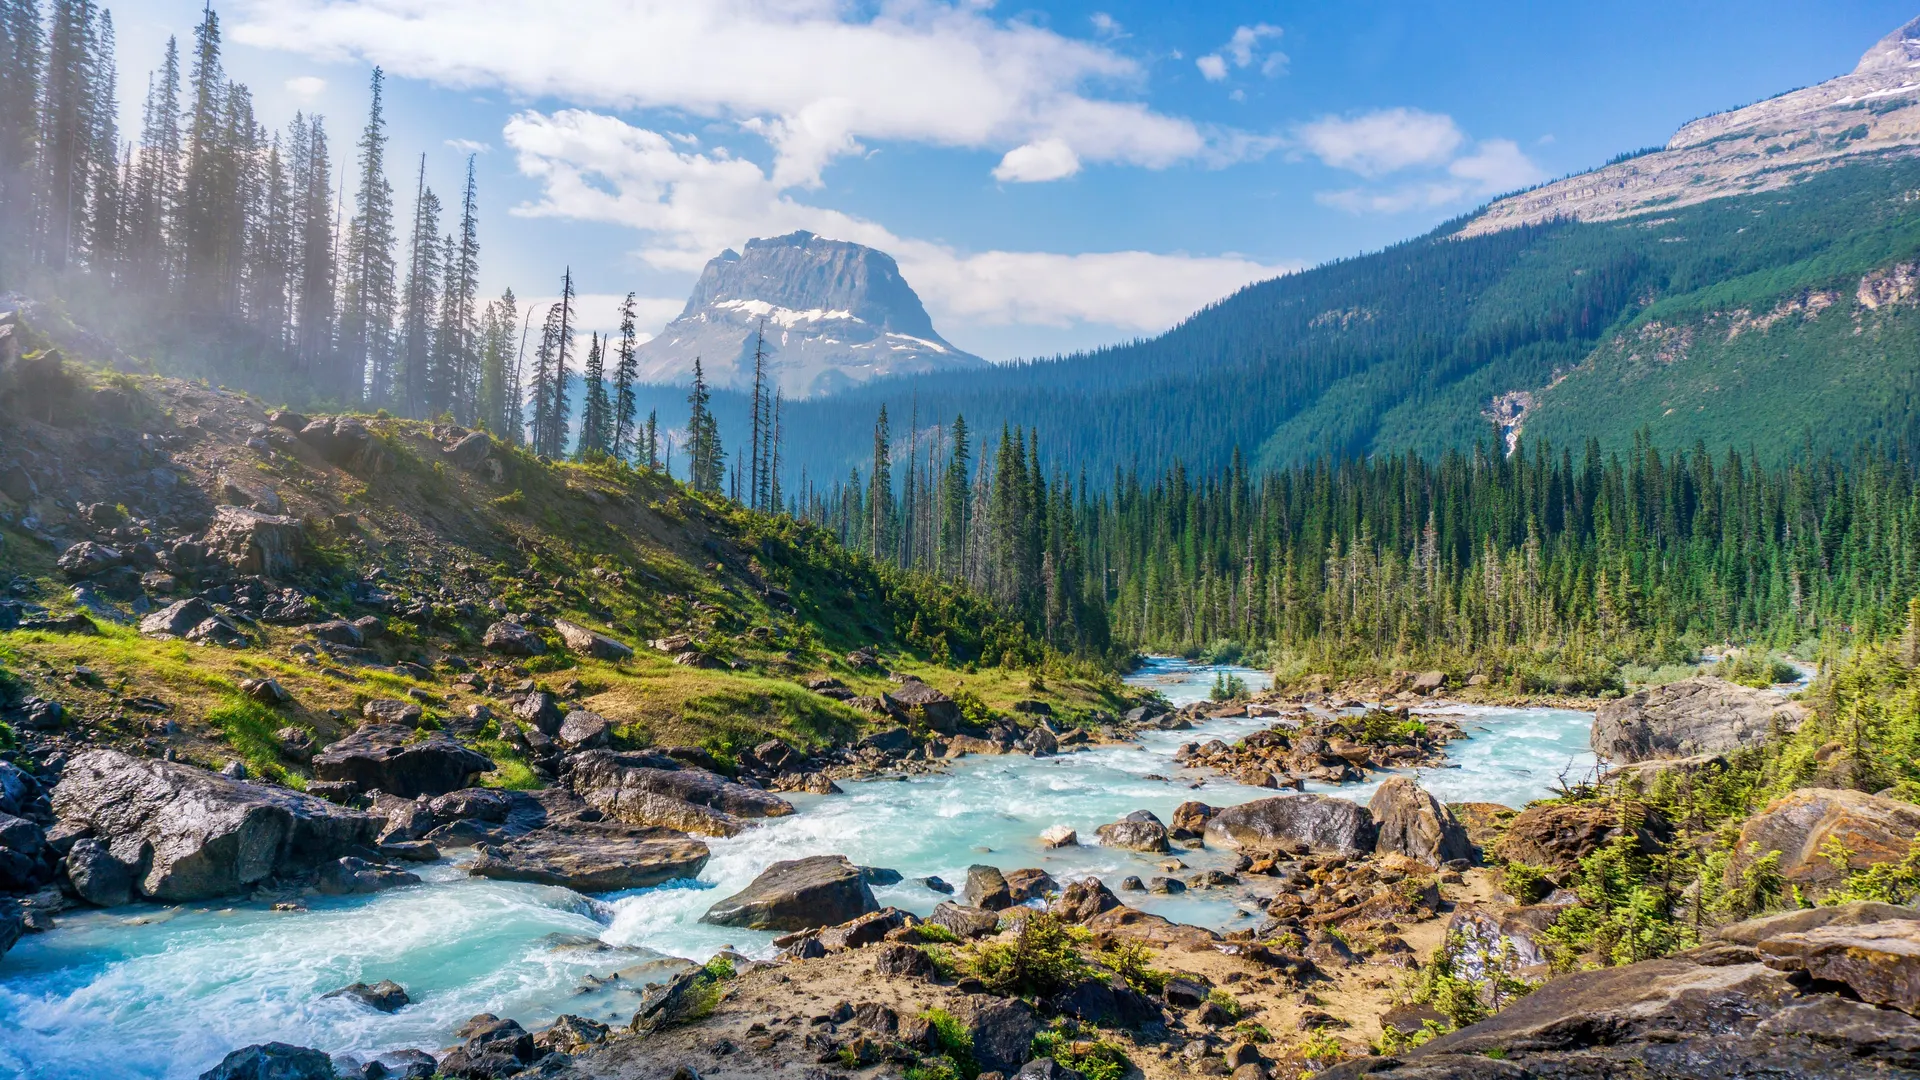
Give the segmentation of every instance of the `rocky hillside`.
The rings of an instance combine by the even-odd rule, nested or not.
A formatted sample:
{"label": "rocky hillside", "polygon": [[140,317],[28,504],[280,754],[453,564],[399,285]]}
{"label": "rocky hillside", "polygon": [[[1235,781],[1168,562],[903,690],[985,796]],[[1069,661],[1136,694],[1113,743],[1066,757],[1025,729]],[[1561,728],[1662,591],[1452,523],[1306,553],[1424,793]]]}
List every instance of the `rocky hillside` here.
{"label": "rocky hillside", "polygon": [[1869,47],[1852,73],[1686,124],[1661,148],[1500,200],[1467,223],[1459,232],[1467,237],[1562,218],[1586,221],[1614,220],[1656,209],[1681,207],[1733,195],[1780,189],[1815,173],[1863,157],[1910,156],[1920,149],[1920,19],[1915,19]]}
{"label": "rocky hillside", "polygon": [[868,247],[800,232],[747,242],[744,254],[730,249],[708,262],[682,313],[640,349],[640,368],[644,381],[682,385],[689,381],[697,357],[710,384],[718,388],[751,389],[755,351],[763,326],[766,362],[771,378],[791,399],[822,395],[885,376],[984,368],[987,362],[952,346],[939,335],[920,300],[889,255]]}

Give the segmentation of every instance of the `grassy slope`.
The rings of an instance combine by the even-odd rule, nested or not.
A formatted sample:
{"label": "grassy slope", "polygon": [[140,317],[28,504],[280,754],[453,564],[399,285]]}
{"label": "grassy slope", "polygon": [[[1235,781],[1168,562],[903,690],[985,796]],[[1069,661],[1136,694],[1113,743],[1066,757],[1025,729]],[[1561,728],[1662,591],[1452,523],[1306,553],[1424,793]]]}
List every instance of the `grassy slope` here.
{"label": "grassy slope", "polygon": [[[1025,668],[938,665],[904,639],[944,637],[956,658],[997,657],[1010,629],[981,640],[991,614],[952,590],[904,582],[843,551],[817,531],[694,497],[664,478],[612,467],[548,464],[502,447],[503,483],[444,464],[429,425],[382,419],[369,421],[382,441],[387,465],[360,475],[327,464],[303,444],[280,439],[269,456],[245,447],[245,425],[264,415],[257,402],[173,380],[114,378],[142,401],[142,427],[191,439],[172,461],[190,484],[211,492],[221,472],[273,482],[290,512],[308,520],[314,547],[299,582],[329,610],[358,616],[344,586],[378,568],[387,592],[435,604],[435,618],[424,627],[387,616],[391,634],[377,646],[388,659],[436,664],[436,676],[424,681],[373,668],[303,663],[289,648],[304,638],[296,628],[253,626],[258,648],[231,650],[151,640],[107,623],[99,636],[25,632],[0,634],[0,667],[74,710],[98,739],[168,741],[180,756],[214,764],[236,754],[269,771],[299,767],[281,755],[275,730],[292,723],[328,740],[350,727],[365,701],[425,691],[431,715],[449,715],[489,699],[448,682],[439,662],[458,654],[477,660],[488,600],[502,599],[510,610],[571,618],[640,647],[633,659],[618,664],[577,658],[557,648],[519,666],[554,689],[576,680],[582,704],[614,720],[629,743],[747,745],[774,736],[809,745],[858,737],[872,718],[799,685],[809,675],[832,674],[862,694],[890,687],[884,673],[850,669],[842,654],[860,645],[878,646],[886,667],[911,672],[948,691],[966,690],[996,712],[1038,696],[1068,716],[1125,707],[1127,695],[1114,677],[1087,670],[1039,675]],[[23,574],[34,582],[35,599],[57,610],[71,606],[52,564],[56,551],[16,526],[1,526],[0,580]],[[730,668],[683,668],[643,642],[685,632]],[[294,705],[268,710],[238,694],[240,679],[274,677],[294,695]],[[56,527],[75,502],[113,499],[97,488],[41,499],[30,509]],[[35,434],[57,447],[99,430],[83,410],[73,427],[35,427]],[[791,616],[763,596],[763,585],[786,589],[796,605]],[[155,697],[172,707],[158,718],[125,702]],[[98,686],[66,678],[76,664],[93,670]],[[16,521],[26,510],[0,497],[0,511]],[[158,735],[155,720],[173,720],[180,730]],[[502,781],[527,780],[523,770],[503,770]]]}

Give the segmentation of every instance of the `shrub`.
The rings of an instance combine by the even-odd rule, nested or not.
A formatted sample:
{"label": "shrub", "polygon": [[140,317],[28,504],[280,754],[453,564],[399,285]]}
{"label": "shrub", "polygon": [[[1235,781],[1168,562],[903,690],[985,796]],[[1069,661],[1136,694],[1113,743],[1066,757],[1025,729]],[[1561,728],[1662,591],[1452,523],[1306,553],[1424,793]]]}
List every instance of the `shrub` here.
{"label": "shrub", "polygon": [[949,1060],[952,1068],[959,1076],[969,1080],[979,1073],[974,1063],[972,1038],[966,1026],[944,1008],[932,1007],[923,1011],[919,1016],[931,1026],[935,1046],[938,1052]]}
{"label": "shrub", "polygon": [[963,941],[959,936],[945,927],[935,923],[927,922],[921,922],[914,927],[914,931],[927,943],[952,944],[959,944]]}
{"label": "shrub", "polygon": [[1514,861],[1507,864],[1501,871],[1501,887],[1521,904],[1533,904],[1546,896],[1552,891],[1552,882],[1548,879],[1546,868],[1523,862]]}
{"label": "shrub", "polygon": [[1150,967],[1151,952],[1137,941],[1119,941],[1111,948],[1096,954],[1098,960],[1124,979],[1131,988],[1138,992],[1156,995],[1163,991],[1170,973]]}
{"label": "shrub", "polygon": [[1026,917],[1012,942],[986,945],[979,948],[972,962],[973,973],[991,992],[1002,996],[1047,997],[1085,978],[1091,969],[1076,947],[1092,938],[1088,932],[1047,913],[1036,911]]}
{"label": "shrub", "polygon": [[1078,1072],[1089,1080],[1120,1080],[1130,1072],[1132,1066],[1121,1044],[1105,1039],[1075,1040],[1062,1030],[1050,1029],[1036,1034],[1030,1053],[1033,1058],[1050,1058],[1060,1065]]}

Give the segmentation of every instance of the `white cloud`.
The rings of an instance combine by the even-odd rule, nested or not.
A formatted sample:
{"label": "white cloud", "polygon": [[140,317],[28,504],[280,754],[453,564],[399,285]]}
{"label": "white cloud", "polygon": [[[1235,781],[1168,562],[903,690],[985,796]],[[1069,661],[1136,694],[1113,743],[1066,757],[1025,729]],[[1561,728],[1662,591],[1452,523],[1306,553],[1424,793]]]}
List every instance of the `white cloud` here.
{"label": "white cloud", "polygon": [[461,138],[451,138],[444,141],[444,145],[457,151],[470,154],[484,154],[490,152],[492,148],[489,143]]}
{"label": "white cloud", "polygon": [[1071,146],[1061,139],[1051,138],[1016,148],[1008,152],[993,172],[994,178],[1007,182],[1042,182],[1055,180],[1070,176],[1079,171],[1080,163]]}
{"label": "white cloud", "polygon": [[[1113,162],[1155,168],[1220,154],[1197,125],[1122,96],[1145,83],[1140,64],[1099,42],[1072,38],[1018,19],[995,20],[977,0],[899,0],[870,7],[829,0],[586,0],[553,7],[530,19],[521,0],[243,0],[249,5],[233,36],[239,41],[334,61],[355,58],[380,64],[393,73],[462,88],[497,87],[527,99],[550,98],[615,110],[662,108],[742,123],[771,142],[776,152],[775,175],[785,187],[813,186],[833,158],[861,151],[864,141],[894,139],[967,149],[1008,150],[1058,139],[1082,162]],[[1275,30],[1246,27],[1256,41]]]}
{"label": "white cloud", "polygon": [[1298,131],[1299,142],[1327,165],[1357,173],[1370,178],[1410,167],[1444,165],[1466,139],[1450,116],[1402,107],[1378,110],[1350,118],[1326,117],[1302,126]]}
{"label": "white cloud", "polygon": [[284,86],[295,98],[307,102],[315,101],[326,88],[327,84],[323,78],[308,75],[292,77],[285,81]]}
{"label": "white cloud", "polygon": [[1473,154],[1456,159],[1447,168],[1451,175],[1473,183],[1480,194],[1499,194],[1536,184],[1547,178],[1545,174],[1512,140],[1492,139],[1480,143]]}
{"label": "white cloud", "polygon": [[980,325],[1104,323],[1147,333],[1165,328],[1199,307],[1247,283],[1298,268],[1231,256],[1200,257],[1131,251],[1078,254],[995,251],[965,254],[943,244],[896,235],[880,224],[840,211],[798,202],[777,175],[741,158],[680,148],[670,136],[584,109],[552,113],[524,112],[510,119],[503,134],[522,172],[542,184],[543,198],[515,213],[620,224],[642,232],[641,259],[664,270],[698,271],[712,255],[752,237],[778,235],[798,229],[878,247],[893,255],[936,315]]}
{"label": "white cloud", "polygon": [[1112,16],[1105,12],[1094,12],[1088,19],[1099,37],[1111,40],[1127,36],[1122,25]]}
{"label": "white cloud", "polygon": [[[1197,58],[1196,64],[1205,79],[1214,82],[1223,81],[1229,75],[1229,63],[1233,68],[1246,69],[1254,64],[1257,49],[1263,40],[1279,38],[1283,33],[1282,28],[1263,23],[1250,26],[1244,25],[1238,26],[1229,41],[1217,51]],[[1261,58],[1260,70],[1263,75],[1272,77],[1285,72],[1290,59],[1284,53],[1276,49]]]}
{"label": "white cloud", "polygon": [[1323,205],[1357,214],[1368,213],[1394,214],[1414,210],[1435,209],[1456,201],[1468,194],[1465,186],[1457,183],[1427,182],[1403,185],[1385,190],[1349,189],[1316,193],[1315,200]]}

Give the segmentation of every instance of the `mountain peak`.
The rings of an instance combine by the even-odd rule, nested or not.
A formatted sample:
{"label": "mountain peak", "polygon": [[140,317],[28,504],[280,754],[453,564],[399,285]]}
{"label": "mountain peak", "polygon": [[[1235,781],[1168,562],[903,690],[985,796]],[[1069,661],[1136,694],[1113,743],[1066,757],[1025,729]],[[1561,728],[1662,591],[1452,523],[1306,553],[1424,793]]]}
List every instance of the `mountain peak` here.
{"label": "mountain peak", "polygon": [[1854,75],[1895,71],[1905,72],[1920,66],[1920,18],[1916,18],[1877,42],[1867,50],[1854,70]]}
{"label": "mountain peak", "polygon": [[710,384],[735,389],[751,387],[753,354],[763,324],[768,365],[778,386],[793,398],[824,394],[882,376],[985,366],[986,361],[955,348],[937,333],[924,306],[890,255],[873,248],[800,230],[781,236],[750,239],[739,253],[729,248],[707,263],[680,315],[640,350],[643,377],[652,382],[681,382],[690,376],[696,355]]}

